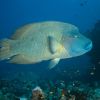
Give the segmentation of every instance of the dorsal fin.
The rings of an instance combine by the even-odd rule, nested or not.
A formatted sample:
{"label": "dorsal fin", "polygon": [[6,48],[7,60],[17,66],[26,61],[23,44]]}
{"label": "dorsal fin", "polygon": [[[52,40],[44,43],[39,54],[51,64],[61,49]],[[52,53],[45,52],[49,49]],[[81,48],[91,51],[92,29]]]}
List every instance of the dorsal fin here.
{"label": "dorsal fin", "polygon": [[24,25],[24,26],[16,30],[14,34],[12,35],[11,39],[17,39],[21,37],[23,37],[23,36],[26,32],[27,31],[31,30],[29,29],[34,25],[32,24],[27,24],[29,25]]}

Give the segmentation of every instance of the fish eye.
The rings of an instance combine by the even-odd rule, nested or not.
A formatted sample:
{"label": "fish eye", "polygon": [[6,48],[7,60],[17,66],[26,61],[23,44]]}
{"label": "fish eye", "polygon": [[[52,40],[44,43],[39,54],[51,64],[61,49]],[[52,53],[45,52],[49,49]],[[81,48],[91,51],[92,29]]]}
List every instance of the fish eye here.
{"label": "fish eye", "polygon": [[70,35],[71,38],[78,38],[80,36],[76,35]]}
{"label": "fish eye", "polygon": [[79,36],[78,32],[75,31],[71,33],[73,38],[78,38]]}
{"label": "fish eye", "polygon": [[74,38],[78,38],[79,36],[78,35],[74,35]]}

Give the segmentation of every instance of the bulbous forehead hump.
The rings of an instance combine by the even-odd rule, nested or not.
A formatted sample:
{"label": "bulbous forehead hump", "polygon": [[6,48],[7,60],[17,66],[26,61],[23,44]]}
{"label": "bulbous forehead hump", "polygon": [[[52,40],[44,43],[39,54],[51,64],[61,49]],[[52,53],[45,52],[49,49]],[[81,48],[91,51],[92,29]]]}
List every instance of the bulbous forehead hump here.
{"label": "bulbous forehead hump", "polygon": [[74,25],[68,24],[64,24],[66,25],[63,25],[62,29],[63,27],[63,33],[67,35],[70,34],[70,35],[74,35],[79,33],[79,31],[78,27],[77,27]]}

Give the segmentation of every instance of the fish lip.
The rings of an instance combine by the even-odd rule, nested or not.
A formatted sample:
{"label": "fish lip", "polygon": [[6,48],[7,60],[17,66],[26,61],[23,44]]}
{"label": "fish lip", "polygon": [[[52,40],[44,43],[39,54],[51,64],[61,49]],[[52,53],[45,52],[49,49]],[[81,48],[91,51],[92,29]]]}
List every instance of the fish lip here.
{"label": "fish lip", "polygon": [[[80,55],[82,55],[90,51],[91,51],[92,47],[92,43],[91,46],[91,47],[87,49],[75,50],[71,51],[76,55],[73,56],[77,56],[77,54]],[[81,52],[82,51],[84,52]]]}
{"label": "fish lip", "polygon": [[84,46],[86,47],[84,47],[86,51],[90,51],[92,48],[92,42],[89,43]]}

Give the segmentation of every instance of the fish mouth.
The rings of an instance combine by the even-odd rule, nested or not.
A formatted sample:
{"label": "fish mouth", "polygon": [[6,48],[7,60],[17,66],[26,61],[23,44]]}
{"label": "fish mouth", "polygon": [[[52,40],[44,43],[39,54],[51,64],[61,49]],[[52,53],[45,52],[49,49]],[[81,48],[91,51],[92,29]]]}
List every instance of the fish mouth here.
{"label": "fish mouth", "polygon": [[73,48],[71,51],[72,55],[77,56],[79,56],[85,54],[85,53],[90,51],[91,50],[93,45],[92,42],[90,42],[86,44],[85,45],[83,48],[78,48],[73,50]]}
{"label": "fish mouth", "polygon": [[92,42],[88,42],[84,47],[84,48],[86,51],[90,51],[92,48]]}

